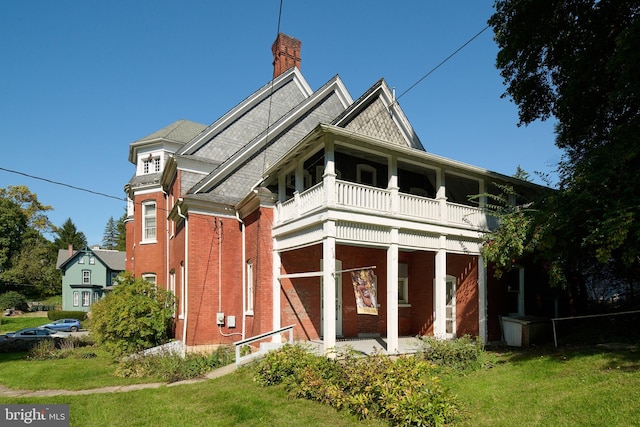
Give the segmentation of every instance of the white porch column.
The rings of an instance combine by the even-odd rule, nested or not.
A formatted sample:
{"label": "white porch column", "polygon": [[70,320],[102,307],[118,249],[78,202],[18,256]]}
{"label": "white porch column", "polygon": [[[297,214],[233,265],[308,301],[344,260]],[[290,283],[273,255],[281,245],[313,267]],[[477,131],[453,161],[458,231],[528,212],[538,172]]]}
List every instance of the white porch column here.
{"label": "white porch column", "polygon": [[398,277],[398,228],[392,228],[390,237],[391,243],[387,250],[387,341],[387,353],[391,354],[398,353],[399,349],[398,330]]}
{"label": "white porch column", "polygon": [[441,223],[445,223],[449,220],[447,212],[447,204],[445,174],[444,170],[440,169],[436,175],[436,199],[439,203],[440,211],[440,215],[439,220]]}
{"label": "white porch column", "polygon": [[487,309],[487,273],[483,257],[482,255],[478,255],[478,291],[479,323],[479,336],[486,345],[488,338]]}
{"label": "white porch column", "polygon": [[[281,269],[281,259],[280,254],[277,250],[277,244],[274,238],[273,244],[274,250],[271,252],[273,253],[272,282],[273,287],[272,306],[273,313],[272,314],[272,330],[276,330],[281,328],[281,299],[280,295],[281,285],[280,281]],[[280,342],[281,338],[281,334],[274,334],[272,340],[274,342]]]}
{"label": "white porch column", "polygon": [[446,248],[446,236],[440,236],[439,249],[436,253],[435,258],[435,269],[434,292],[434,336],[438,338],[444,337],[446,332]]}
{"label": "white porch column", "polygon": [[398,174],[398,164],[396,156],[392,156],[389,161],[389,165],[388,188],[391,194],[391,205],[389,208],[392,214],[397,214],[399,211],[399,204],[400,206],[399,197]]}
{"label": "white porch column", "polygon": [[336,263],[335,250],[336,246],[335,241],[335,236],[336,230],[334,221],[326,221],[323,226],[324,231],[323,246],[322,275],[323,297],[323,350],[325,354],[336,345],[336,302],[335,267]]}

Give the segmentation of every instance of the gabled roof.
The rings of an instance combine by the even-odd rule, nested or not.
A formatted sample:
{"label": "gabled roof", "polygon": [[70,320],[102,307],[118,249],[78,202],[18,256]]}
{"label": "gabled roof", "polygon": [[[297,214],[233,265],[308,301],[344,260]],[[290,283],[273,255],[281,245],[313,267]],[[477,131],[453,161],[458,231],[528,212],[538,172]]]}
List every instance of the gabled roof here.
{"label": "gabled roof", "polygon": [[80,254],[92,254],[111,270],[116,271],[125,271],[126,267],[126,252],[114,250],[85,248],[81,250],[73,250],[71,256],[69,256],[69,249],[59,249],[56,264],[57,269],[63,269],[69,264]]}
{"label": "gabled roof", "polygon": [[[177,162],[178,169],[182,170],[181,179],[181,186],[184,194],[195,185],[205,179],[238,154],[268,127],[272,126],[302,102],[312,96],[313,92],[298,69],[293,67],[253,93],[205,129],[196,137],[176,151],[174,158]],[[200,159],[199,164],[192,163],[189,159]]]}
{"label": "gabled roof", "polygon": [[423,146],[384,79],[380,79],[342,114],[331,123],[357,133],[388,141],[399,145],[403,145],[425,151]]}
{"label": "gabled roof", "polygon": [[339,76],[336,76],[284,115],[267,129],[263,129],[253,140],[247,142],[236,152],[229,157],[208,176],[197,184],[188,192],[190,197],[203,200],[209,200],[234,204],[242,200],[251,189],[258,183],[264,170],[285,153],[319,123],[331,123],[352,101]]}
{"label": "gabled roof", "polygon": [[179,155],[196,155],[213,160],[223,161],[266,128],[269,120],[269,125],[274,123],[303,100],[309,97],[313,92],[299,70],[293,67],[253,93],[205,129],[195,138],[175,153]]}

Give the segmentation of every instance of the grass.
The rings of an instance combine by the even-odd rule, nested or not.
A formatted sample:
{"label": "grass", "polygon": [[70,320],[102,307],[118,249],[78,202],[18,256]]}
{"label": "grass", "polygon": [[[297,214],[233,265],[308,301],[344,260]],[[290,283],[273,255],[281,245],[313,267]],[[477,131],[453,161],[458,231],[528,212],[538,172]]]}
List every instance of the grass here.
{"label": "grass", "polygon": [[459,397],[464,409],[464,417],[455,425],[468,426],[592,426],[599,425],[618,426],[637,425],[640,415],[640,356],[636,351],[609,351],[595,347],[581,348],[569,348],[498,352],[494,353],[496,361],[492,368],[474,372],[462,378],[453,376],[445,378],[446,383]]}
{"label": "grass", "polygon": [[358,425],[380,427],[386,424],[374,421],[359,423],[357,418],[315,402],[303,400],[289,400],[283,386],[264,388],[254,383],[248,370],[240,370],[224,377],[199,383],[121,393],[96,394],[79,396],[62,396],[27,398],[0,398],[0,403],[59,404],[70,404],[70,426],[188,426],[192,427],[205,426],[291,426],[302,425],[309,427],[330,425],[337,427]]}
{"label": "grass", "polygon": [[47,316],[47,312],[40,311],[38,312],[28,313],[18,316],[0,317],[0,334],[4,334],[8,332],[14,332],[24,328],[37,327],[50,322]]}
{"label": "grass", "polygon": [[71,357],[53,360],[24,360],[25,353],[0,353],[0,384],[13,389],[36,390],[58,389],[79,390],[103,387],[152,382],[160,382],[159,378],[146,378],[142,379],[120,378],[113,375],[118,364],[106,351],[93,347],[84,347],[75,351],[79,353],[88,352],[94,352],[96,357],[88,358]]}
{"label": "grass", "polygon": [[[638,425],[640,411],[640,352],[623,349],[612,351],[596,347],[564,347],[560,349],[538,348],[524,350],[500,349],[489,353],[492,363],[490,368],[464,374],[447,373],[442,376],[442,382],[456,394],[463,411],[453,426],[619,426]],[[43,404],[70,403],[71,426],[155,426],[160,423],[164,426],[310,426],[386,425],[376,421],[361,422],[352,416],[316,402],[290,399],[282,386],[260,387],[247,369],[242,369],[221,378],[196,383],[119,393],[13,398],[0,395],[0,404],[21,403]],[[108,355],[92,349],[97,353],[97,358],[38,361],[22,361],[21,354],[0,356],[0,384],[17,389],[88,389],[96,387],[157,381],[153,379],[140,380],[116,378],[113,374],[116,364]]]}

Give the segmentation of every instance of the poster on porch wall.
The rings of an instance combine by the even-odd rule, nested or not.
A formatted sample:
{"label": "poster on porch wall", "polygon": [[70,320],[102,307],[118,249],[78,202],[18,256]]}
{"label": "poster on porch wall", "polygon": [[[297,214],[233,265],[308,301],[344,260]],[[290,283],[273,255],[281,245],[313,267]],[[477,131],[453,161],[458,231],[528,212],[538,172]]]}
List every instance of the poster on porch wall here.
{"label": "poster on porch wall", "polygon": [[372,269],[362,269],[353,271],[351,273],[355,296],[357,309],[358,314],[378,315],[376,293],[376,277]]}

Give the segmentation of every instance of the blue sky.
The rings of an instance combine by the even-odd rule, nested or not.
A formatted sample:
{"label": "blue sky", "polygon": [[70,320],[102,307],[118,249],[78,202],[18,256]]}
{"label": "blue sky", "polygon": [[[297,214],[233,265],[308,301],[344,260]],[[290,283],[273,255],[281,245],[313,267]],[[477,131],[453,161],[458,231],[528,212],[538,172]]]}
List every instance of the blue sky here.
{"label": "blue sky", "polygon": [[[271,46],[277,32],[280,0],[190,1],[130,1],[8,0],[0,3],[0,139],[3,150],[0,167],[116,197],[110,198],[0,170],[0,187],[25,184],[42,202],[55,208],[47,216],[58,226],[70,217],[91,244],[99,244],[109,217],[120,218],[125,208],[123,186],[135,172],[128,160],[128,144],[182,118],[208,125],[273,77]],[[483,28],[492,12],[493,0],[401,0],[394,2],[371,0],[325,0],[321,1],[283,0],[280,31],[302,40],[302,73],[314,90],[338,73],[355,100],[382,76],[399,96]],[[494,65],[497,51],[490,28],[398,100],[428,152],[512,176],[518,165],[528,172],[553,173],[561,153],[554,145],[553,122],[518,127],[517,107],[509,100],[501,98],[505,86]]]}

